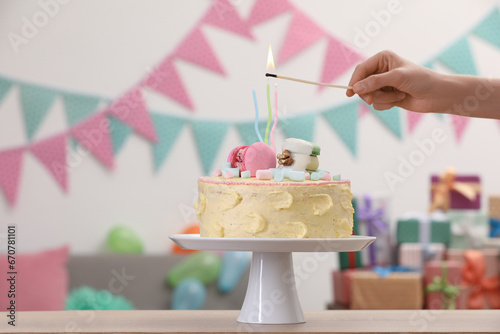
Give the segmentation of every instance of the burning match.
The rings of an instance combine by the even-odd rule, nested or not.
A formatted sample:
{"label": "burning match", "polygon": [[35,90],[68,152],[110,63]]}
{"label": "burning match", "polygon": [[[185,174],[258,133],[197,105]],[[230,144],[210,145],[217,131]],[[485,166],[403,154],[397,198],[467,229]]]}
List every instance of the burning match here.
{"label": "burning match", "polygon": [[279,75],[270,73],[266,73],[265,76],[268,77],[272,77],[287,80],[294,81],[302,83],[310,84],[314,85],[330,87],[336,88],[347,89],[352,89],[352,87],[350,86],[338,85],[311,81],[300,79],[289,77]]}

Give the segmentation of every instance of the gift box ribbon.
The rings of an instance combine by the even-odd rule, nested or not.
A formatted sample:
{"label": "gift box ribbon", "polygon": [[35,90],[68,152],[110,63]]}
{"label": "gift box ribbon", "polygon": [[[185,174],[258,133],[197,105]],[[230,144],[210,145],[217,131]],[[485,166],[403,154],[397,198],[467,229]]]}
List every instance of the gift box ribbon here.
{"label": "gift box ribbon", "polygon": [[486,270],[486,264],[483,253],[478,250],[469,250],[464,253],[465,260],[466,262],[462,269],[462,278],[465,286],[472,288],[467,300],[467,307],[470,309],[482,309],[485,301],[487,301],[491,309],[500,309],[500,274],[489,278],[485,278]]}
{"label": "gift box ribbon", "polygon": [[446,262],[443,262],[442,267],[442,276],[435,276],[432,282],[426,286],[426,292],[441,292],[445,298],[442,298],[442,309],[456,309],[456,300],[461,290],[460,286],[456,285],[452,285],[448,280],[448,272]]}
{"label": "gift box ribbon", "polygon": [[456,181],[456,173],[454,169],[448,168],[440,178],[439,183],[431,185],[431,190],[433,195],[431,205],[428,212],[432,212],[438,209],[445,211],[449,211],[451,204],[451,192],[453,191],[457,192],[472,202],[474,201],[477,195],[481,193],[481,185],[477,182],[462,182]]}
{"label": "gift box ribbon", "polygon": [[377,273],[380,278],[385,278],[391,274],[391,273],[398,272],[413,272],[415,271],[411,268],[403,266],[385,266],[387,267],[379,266],[374,266],[373,269],[374,272]]}
{"label": "gift box ribbon", "polygon": [[490,223],[490,237],[500,237],[500,220],[490,218],[489,225]]}
{"label": "gift box ribbon", "polygon": [[[356,216],[359,221],[363,221],[367,223],[368,235],[373,236],[375,235],[375,230],[379,233],[384,233],[388,228],[386,222],[384,222],[383,218],[385,215],[385,208],[372,209],[372,197],[369,195],[364,195],[364,207],[358,208],[356,212]],[[374,266],[376,263],[376,255],[375,246],[373,242],[369,247],[369,256],[370,266]]]}

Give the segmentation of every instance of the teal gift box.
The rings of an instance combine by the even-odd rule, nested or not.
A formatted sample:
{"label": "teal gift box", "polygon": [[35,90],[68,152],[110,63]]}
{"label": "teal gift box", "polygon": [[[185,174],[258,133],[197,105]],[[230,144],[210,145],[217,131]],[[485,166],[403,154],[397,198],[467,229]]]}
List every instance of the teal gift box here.
{"label": "teal gift box", "polygon": [[488,237],[489,227],[489,220],[487,214],[474,210],[450,210],[447,215],[451,223],[451,231],[452,233],[451,237],[450,248],[459,249],[480,248],[484,240]]}
{"label": "teal gift box", "polygon": [[[420,228],[423,223],[419,218],[409,218],[407,219],[399,219],[397,222],[397,227],[396,240],[398,244],[405,243],[414,243],[423,242],[420,239]],[[449,219],[433,219],[431,215],[430,220],[429,239],[428,241],[432,243],[442,243],[449,247],[451,240],[451,223]]]}
{"label": "teal gift box", "polygon": [[[356,252],[342,252],[338,253],[340,270],[343,270],[351,268],[358,268],[362,266],[361,251]],[[359,222],[356,218],[355,214],[353,217],[353,235],[359,235]],[[352,203],[354,210],[357,210],[357,201],[353,197]]]}

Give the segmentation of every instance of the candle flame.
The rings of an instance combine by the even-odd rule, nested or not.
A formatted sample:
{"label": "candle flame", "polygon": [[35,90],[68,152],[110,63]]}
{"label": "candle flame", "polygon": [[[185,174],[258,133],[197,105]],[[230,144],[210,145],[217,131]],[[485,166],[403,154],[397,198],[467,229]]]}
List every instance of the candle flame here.
{"label": "candle flame", "polygon": [[275,70],[274,60],[272,52],[271,45],[269,45],[268,57],[267,61],[267,65],[266,70]]}

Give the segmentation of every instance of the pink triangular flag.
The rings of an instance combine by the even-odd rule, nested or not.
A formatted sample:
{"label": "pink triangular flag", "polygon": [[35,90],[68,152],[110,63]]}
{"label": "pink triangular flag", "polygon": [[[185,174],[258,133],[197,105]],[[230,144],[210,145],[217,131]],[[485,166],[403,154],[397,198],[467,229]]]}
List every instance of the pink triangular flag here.
{"label": "pink triangular flag", "polygon": [[[336,38],[330,37],[329,36],[327,50],[325,55],[321,78],[321,82],[330,83],[345,72],[347,69],[360,62],[363,58],[362,56]],[[325,86],[319,86],[321,91]]]}
{"label": "pink triangular flag", "polygon": [[360,112],[359,115],[360,118],[366,115],[370,110],[367,104],[363,101],[359,103]]}
{"label": "pink triangular flag", "polygon": [[288,0],[275,0],[271,1],[267,0],[256,0],[251,12],[246,22],[252,27],[275,17],[292,9],[293,7]]}
{"label": "pink triangular flag", "polygon": [[71,133],[78,141],[81,144],[106,166],[111,169],[114,169],[113,151],[110,136],[109,122],[104,112],[100,112],[85,121],[80,123],[71,129]]}
{"label": "pink triangular flag", "polygon": [[202,67],[224,75],[225,73],[222,67],[208,42],[199,27],[193,30],[181,43],[173,54],[174,57],[178,57],[201,66]]}
{"label": "pink triangular flag", "polygon": [[467,126],[470,119],[469,118],[464,116],[451,115],[452,125],[454,129],[455,135],[457,142],[460,142],[462,138],[464,132]]}
{"label": "pink triangular flag", "polygon": [[54,177],[65,193],[68,191],[67,174],[66,149],[66,133],[37,142],[31,146],[30,150]]}
{"label": "pink triangular flag", "polygon": [[191,110],[193,110],[193,105],[188,95],[180,77],[175,67],[171,58],[170,57],[165,59],[162,63],[153,70],[143,82],[145,86],[155,90],[167,97],[171,98],[180,103]]}
{"label": "pink triangular flag", "polygon": [[253,39],[250,29],[250,27],[248,23],[241,19],[235,7],[227,0],[216,0],[211,7],[207,12],[201,22],[244,36]]}
{"label": "pink triangular flag", "polygon": [[17,199],[18,192],[21,172],[22,168],[22,159],[23,151],[22,147],[17,149],[12,149],[0,152],[0,185],[10,206],[15,206]]}
{"label": "pink triangular flag", "polygon": [[290,24],[278,57],[278,62],[282,64],[311,45],[324,36],[324,31],[317,25],[300,11],[296,10]]}
{"label": "pink triangular flag", "polygon": [[117,100],[118,101],[113,102],[106,112],[123,122],[127,124],[139,134],[145,138],[153,142],[157,142],[157,135],[149,113],[146,107],[142,93],[138,86],[133,88]]}
{"label": "pink triangular flag", "polygon": [[413,133],[413,132],[415,128],[421,120],[421,119],[424,115],[423,113],[408,111],[407,112],[407,118],[408,126],[408,130],[410,134]]}

